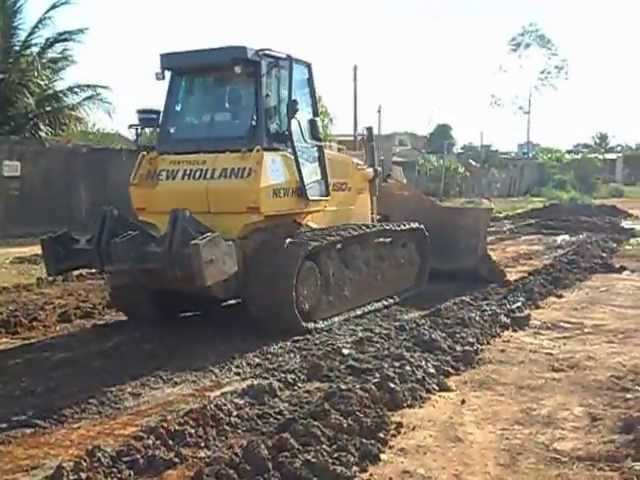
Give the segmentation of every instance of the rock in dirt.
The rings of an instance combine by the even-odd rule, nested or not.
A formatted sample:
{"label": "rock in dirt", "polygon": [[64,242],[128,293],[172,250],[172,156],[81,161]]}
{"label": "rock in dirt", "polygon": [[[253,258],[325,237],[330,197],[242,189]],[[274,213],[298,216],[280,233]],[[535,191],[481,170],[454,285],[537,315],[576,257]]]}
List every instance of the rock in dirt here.
{"label": "rock in dirt", "polygon": [[640,431],[640,415],[632,415],[625,417],[621,420],[619,428],[619,433],[625,435],[630,435],[637,431]]}
{"label": "rock in dirt", "polygon": [[530,324],[531,320],[531,314],[528,310],[524,312],[514,313],[510,315],[510,322],[512,330],[523,330],[528,328]]}

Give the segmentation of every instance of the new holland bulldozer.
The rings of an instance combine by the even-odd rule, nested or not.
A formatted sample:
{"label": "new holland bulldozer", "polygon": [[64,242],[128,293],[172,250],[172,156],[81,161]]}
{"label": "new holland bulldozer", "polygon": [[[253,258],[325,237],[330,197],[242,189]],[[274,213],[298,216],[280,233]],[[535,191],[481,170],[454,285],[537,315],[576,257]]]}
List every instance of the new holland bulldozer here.
{"label": "new holland bulldozer", "polygon": [[136,218],[129,218],[112,208],[104,208],[92,234],[83,237],[64,230],[40,239],[48,275],[55,276],[79,269],[96,269],[107,274],[111,304],[131,320],[154,321],[179,317],[188,312],[205,312],[222,304],[241,299],[253,317],[272,331],[293,332],[329,319],[351,316],[391,304],[426,287],[430,272],[495,279],[495,265],[486,252],[486,231],[491,209],[447,209],[398,182],[386,181],[377,162],[372,130],[368,129],[365,161],[327,149],[322,142],[316,93],[310,63],[267,49],[255,50],[239,46],[162,54],[160,80],[168,71],[170,79],[163,113],[148,111],[141,116],[141,126],[154,128],[158,135],[154,147],[140,152],[130,177],[130,197]]}

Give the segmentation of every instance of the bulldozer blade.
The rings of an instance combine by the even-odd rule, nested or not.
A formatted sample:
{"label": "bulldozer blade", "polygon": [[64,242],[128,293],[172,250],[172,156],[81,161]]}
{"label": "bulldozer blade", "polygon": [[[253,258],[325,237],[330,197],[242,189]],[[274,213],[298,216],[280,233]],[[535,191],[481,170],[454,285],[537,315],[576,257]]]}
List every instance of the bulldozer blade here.
{"label": "bulldozer blade", "polygon": [[234,244],[225,241],[219,233],[214,232],[195,218],[188,210],[176,209],[170,212],[167,230],[162,235],[155,228],[140,221],[131,220],[112,208],[105,208],[101,214],[93,234],[85,236],[76,236],[67,230],[43,237],[41,243],[46,270],[49,276],[55,276],[79,269],[94,269],[115,275],[126,283],[137,281],[144,284],[157,284],[163,286],[180,284],[186,287],[208,287],[229,277],[237,271],[237,259]]}
{"label": "bulldozer blade", "polygon": [[40,241],[46,270],[49,276],[57,276],[77,269],[91,269],[102,270],[105,264],[109,259],[109,252],[105,247],[111,239],[126,232],[135,227],[135,222],[123,216],[114,208],[104,208],[98,218],[97,223],[92,234],[86,235],[76,235],[68,230],[62,231],[42,237]]}
{"label": "bulldozer blade", "polygon": [[174,284],[197,288],[208,287],[229,277],[237,271],[237,259],[234,245],[224,240],[222,236],[197,220],[188,210],[174,209],[170,213],[166,232],[162,235],[157,235],[140,224],[137,229],[129,231],[113,240],[108,248],[111,256],[110,262],[105,265],[105,270],[110,273],[124,273],[130,276],[139,276],[142,283],[149,284],[158,283],[167,285]]}
{"label": "bulldozer blade", "polygon": [[411,221],[422,223],[426,228],[431,238],[432,252],[432,273],[441,276],[469,279],[479,279],[491,282],[503,282],[506,278],[505,273],[490,256],[487,249],[487,234],[493,208],[489,207],[445,206],[430,198],[406,184],[392,181],[381,184],[378,209],[384,219],[392,222]]}

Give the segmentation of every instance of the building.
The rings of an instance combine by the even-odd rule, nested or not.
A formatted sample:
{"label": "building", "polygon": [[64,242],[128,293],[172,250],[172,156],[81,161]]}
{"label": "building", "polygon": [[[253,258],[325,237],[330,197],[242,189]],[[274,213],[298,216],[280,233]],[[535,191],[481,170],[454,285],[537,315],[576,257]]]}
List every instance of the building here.
{"label": "building", "polygon": [[[376,135],[375,139],[379,158],[385,174],[390,173],[393,165],[400,166],[410,175],[415,174],[418,157],[426,150],[427,137],[411,132],[394,132],[388,134],[380,135]],[[356,144],[354,144],[353,134],[336,134],[332,136],[332,143],[334,143],[339,151],[352,152],[362,152],[364,143],[364,135],[358,135]]]}
{"label": "building", "polygon": [[525,142],[517,145],[517,155],[520,157],[536,157],[537,153],[541,146],[542,145],[532,142]]}

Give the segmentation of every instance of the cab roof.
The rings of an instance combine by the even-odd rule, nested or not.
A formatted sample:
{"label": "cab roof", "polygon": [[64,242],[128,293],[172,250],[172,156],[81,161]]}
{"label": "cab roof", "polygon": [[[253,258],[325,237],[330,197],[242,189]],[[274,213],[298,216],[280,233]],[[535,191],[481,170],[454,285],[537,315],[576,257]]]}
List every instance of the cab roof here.
{"label": "cab roof", "polygon": [[211,66],[223,64],[227,64],[239,61],[259,61],[262,57],[263,52],[278,56],[287,57],[289,56],[269,49],[254,49],[243,46],[227,46],[225,47],[166,53],[161,54],[161,69],[170,71],[179,70],[190,70],[204,68]]}

